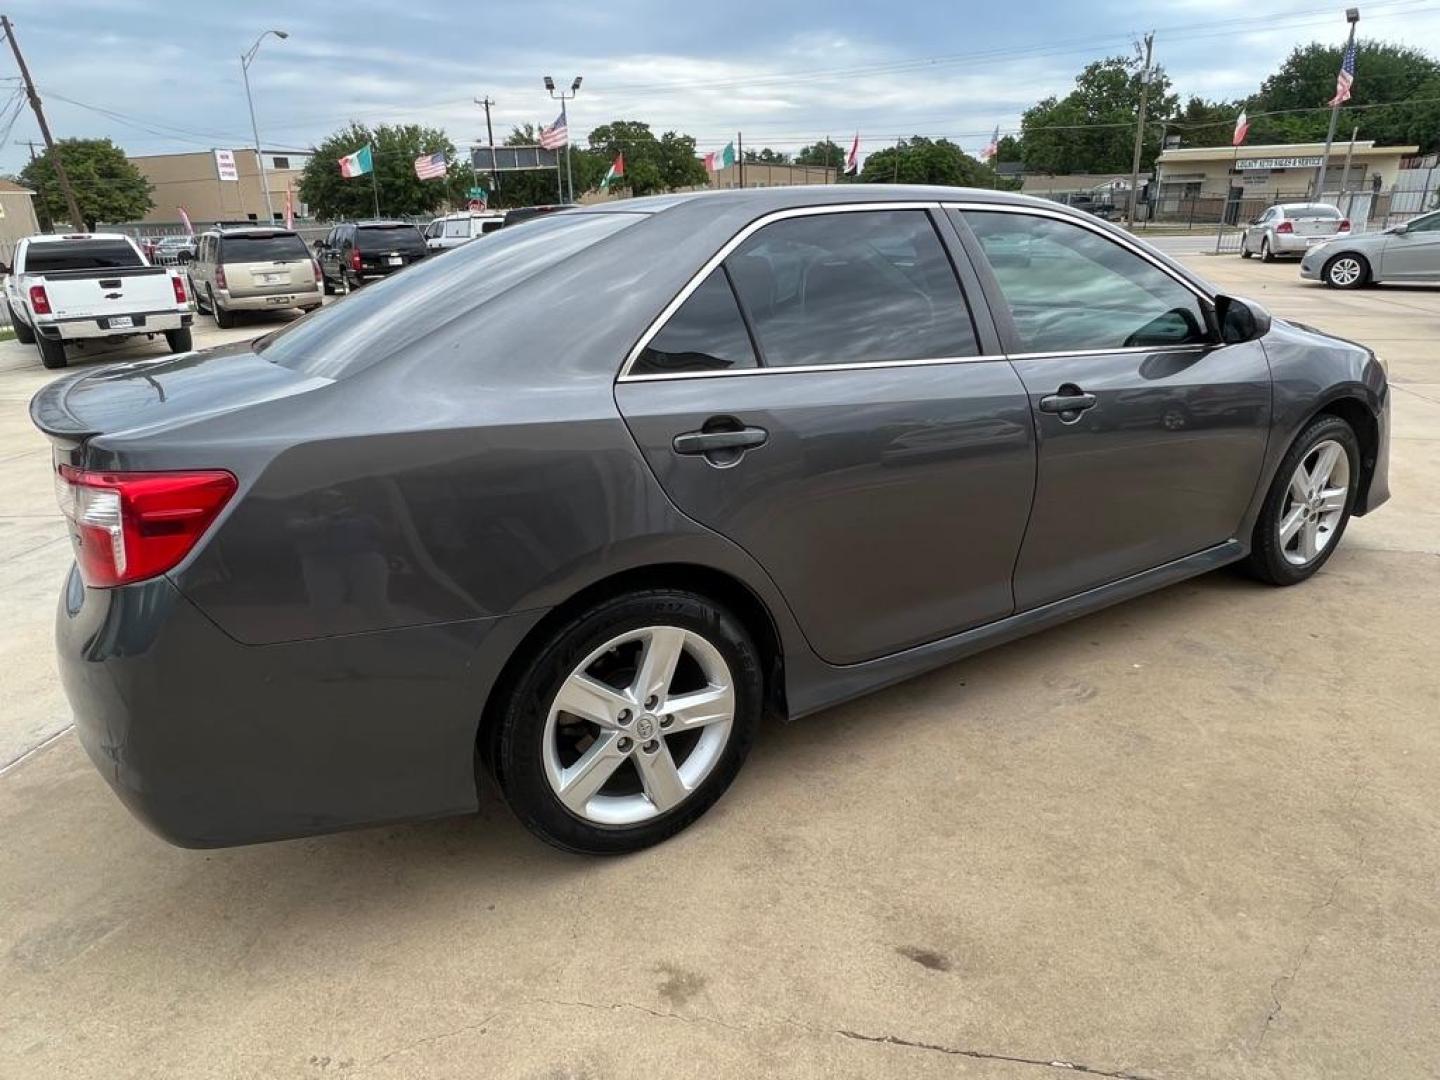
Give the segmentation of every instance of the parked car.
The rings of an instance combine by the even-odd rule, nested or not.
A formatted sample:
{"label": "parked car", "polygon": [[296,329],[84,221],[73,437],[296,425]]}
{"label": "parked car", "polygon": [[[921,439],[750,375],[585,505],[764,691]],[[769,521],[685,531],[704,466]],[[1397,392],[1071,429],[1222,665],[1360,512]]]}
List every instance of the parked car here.
{"label": "parked car", "polygon": [[[32,419],[51,438],[77,559],[57,610],[59,663],[81,741],[119,797],[163,836],[182,845],[220,845],[470,811],[490,776],[520,819],[544,840],[577,852],[625,852],[665,839],[701,816],[738,773],[763,714],[797,718],[985,648],[1233,562],[1278,586],[1306,581],[1333,554],[1349,520],[1388,499],[1389,394],[1384,369],[1368,348],[1270,317],[1096,217],[1014,194],[950,188],[842,185],[673,195],[557,214],[450,252],[251,343],[52,383],[31,402]],[[986,253],[1024,246],[1035,258],[989,261]]]}
{"label": "parked car", "polygon": [[1313,246],[1338,235],[1349,234],[1351,224],[1336,207],[1326,204],[1280,204],[1269,207],[1248,224],[1242,236],[1240,254],[1243,259],[1257,254],[1265,261],[1273,261],[1279,255],[1302,255]]}
{"label": "parked car", "polygon": [[368,280],[388,275],[424,258],[428,254],[424,238],[415,225],[397,221],[369,221],[336,225],[315,247],[325,293],[346,292],[358,288]]}
{"label": "parked car", "polygon": [[1394,226],[1381,232],[1330,240],[1307,251],[1301,263],[1300,276],[1308,280],[1320,280],[1333,287],[1352,288],[1374,283],[1440,281],[1440,210]]}
{"label": "parked car", "polygon": [[176,271],[150,265],[133,239],[121,234],[33,235],[18,242],[12,267],[4,269],[4,294],[17,341],[36,344],[44,367],[55,369],[67,366],[66,347],[71,344],[163,334],[170,350],[183,353],[191,348],[194,308],[184,280]]}
{"label": "parked car", "polygon": [[157,239],[148,255],[153,265],[178,265],[194,256],[196,249],[196,239],[188,235],[169,235]]}
{"label": "parked car", "polygon": [[431,252],[450,249],[497,230],[505,224],[505,214],[498,212],[480,212],[466,211],[447,215],[434,219],[424,230],[426,245]]}
{"label": "parked car", "polygon": [[265,227],[212,229],[201,234],[188,267],[191,289],[201,310],[208,311],[221,329],[234,326],[237,312],[282,310],[296,308],[311,312],[323,304],[318,265],[302,237],[291,229]]}

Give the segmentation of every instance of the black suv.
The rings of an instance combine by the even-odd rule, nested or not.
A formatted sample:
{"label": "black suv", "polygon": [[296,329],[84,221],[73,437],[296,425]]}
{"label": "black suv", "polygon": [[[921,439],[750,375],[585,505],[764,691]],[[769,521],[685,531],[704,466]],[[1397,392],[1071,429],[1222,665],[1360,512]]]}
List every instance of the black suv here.
{"label": "black suv", "polygon": [[322,273],[324,291],[328,294],[358,288],[368,279],[387,275],[425,257],[427,250],[423,236],[415,225],[397,221],[368,221],[336,225],[315,248]]}

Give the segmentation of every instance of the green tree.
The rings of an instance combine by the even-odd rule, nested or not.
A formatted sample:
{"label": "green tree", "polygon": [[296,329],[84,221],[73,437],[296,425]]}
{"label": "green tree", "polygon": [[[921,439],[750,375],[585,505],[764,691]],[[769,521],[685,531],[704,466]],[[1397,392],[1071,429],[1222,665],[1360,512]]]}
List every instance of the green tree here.
{"label": "green tree", "polygon": [[757,151],[752,149],[744,151],[744,160],[748,163],[773,164],[782,164],[789,163],[791,157],[787,154],[767,147]]}
{"label": "green tree", "polygon": [[99,222],[124,223],[143,217],[154,205],[151,186],[143,175],[109,139],[65,139],[26,165],[19,175],[19,182],[37,193],[36,211],[43,229],[51,229],[56,223],[83,224],[69,221],[69,212],[53,166],[52,153],[59,153],[77,200],[86,230],[93,231]]}
{"label": "green tree", "polygon": [[639,196],[705,184],[708,178],[702,162],[695,155],[695,139],[669,130],[657,138],[645,122],[617,120],[593,129],[589,138],[591,152],[597,155],[602,163],[601,176],[617,156],[624,153],[625,175],[611,189],[627,189],[634,195]]}
{"label": "green tree", "polygon": [[[375,189],[378,185],[379,213],[383,216],[411,216],[432,213],[446,205],[463,205],[473,176],[468,160],[457,159],[456,149],[442,130],[414,125],[382,125],[372,130],[362,124],[355,122],[331,135],[318,146],[302,175],[299,187],[300,196],[321,219],[372,217],[375,213]],[[369,174],[347,179],[340,175],[338,160],[369,144],[373,149],[374,179]],[[414,174],[415,157],[444,150],[451,164],[445,179],[422,181]]]}
{"label": "green tree", "polygon": [[795,156],[795,163],[803,165],[822,166],[843,170],[846,155],[846,151],[828,138],[802,148]]}
{"label": "green tree", "polygon": [[946,139],[933,140],[922,136],[913,137],[872,153],[867,158],[858,180],[865,183],[927,184],[992,188],[1000,185],[993,169],[964,153],[959,146]]}
{"label": "green tree", "polygon": [[[1022,156],[1026,171],[1057,173],[1118,173],[1128,171],[1132,162],[1135,127],[1142,84],[1142,63],[1138,57],[1110,57],[1087,65],[1077,77],[1075,88],[1063,98],[1047,97],[1024,112],[1022,119]],[[1171,118],[1178,105],[1178,97],[1171,93],[1171,82],[1161,66],[1153,69],[1148,99],[1148,116],[1156,121]],[[1149,169],[1160,148],[1160,130],[1157,124],[1147,124],[1142,149],[1142,168]]]}

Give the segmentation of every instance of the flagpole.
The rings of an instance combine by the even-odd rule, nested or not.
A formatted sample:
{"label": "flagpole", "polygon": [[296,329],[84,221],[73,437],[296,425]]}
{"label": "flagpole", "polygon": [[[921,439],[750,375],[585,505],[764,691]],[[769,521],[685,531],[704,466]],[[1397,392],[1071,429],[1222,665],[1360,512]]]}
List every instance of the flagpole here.
{"label": "flagpole", "polygon": [[373,143],[370,146],[372,160],[371,164],[372,186],[374,198],[375,216],[377,220],[381,217],[378,187],[378,170],[374,159],[376,155]]}
{"label": "flagpole", "polygon": [[[1218,216],[1215,255],[1220,253],[1227,209],[1229,202],[1229,191],[1231,184],[1227,176],[1227,189]],[[1237,172],[1239,143],[1232,140],[1232,174]],[[1132,191],[1132,201],[1136,194]]]}
{"label": "flagpole", "polygon": [[561,117],[563,126],[566,132],[566,140],[564,151],[567,179],[571,204],[575,201],[573,185],[573,175],[571,163],[570,142],[568,130],[568,115],[566,107],[566,100],[563,94],[561,95],[562,109]]}
{"label": "flagpole", "polygon": [[[1322,201],[1331,149],[1337,127],[1339,110],[1341,105],[1338,82],[1337,91],[1332,107],[1322,159],[1319,169],[1314,197],[1317,202]],[[1342,54],[1342,70],[1344,63],[1344,59],[1354,44],[1359,15],[1358,8],[1347,8],[1346,15],[1349,25],[1349,33],[1346,47]]]}

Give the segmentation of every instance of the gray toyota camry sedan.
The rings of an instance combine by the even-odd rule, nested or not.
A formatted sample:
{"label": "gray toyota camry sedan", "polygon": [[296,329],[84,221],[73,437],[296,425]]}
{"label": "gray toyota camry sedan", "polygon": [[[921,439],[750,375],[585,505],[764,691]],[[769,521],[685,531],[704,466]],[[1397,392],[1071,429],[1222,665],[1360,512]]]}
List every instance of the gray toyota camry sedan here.
{"label": "gray toyota camry sedan", "polygon": [[1025,197],[961,189],[843,185],[633,199],[544,217],[421,263],[252,343],[76,373],[41,390],[30,412],[54,445],[55,484],[76,552],[57,610],[59,665],[84,747],[123,802],[166,839],[188,846],[224,845],[471,811],[491,779],[526,827],[560,848],[598,853],[640,849],[692,824],[736,777],[764,714],[794,719],[983,649],[1233,562],[1275,586],[1305,581],[1333,554],[1349,519],[1387,500],[1389,397],[1384,369],[1368,348],[1267,316],[1096,217]]}

